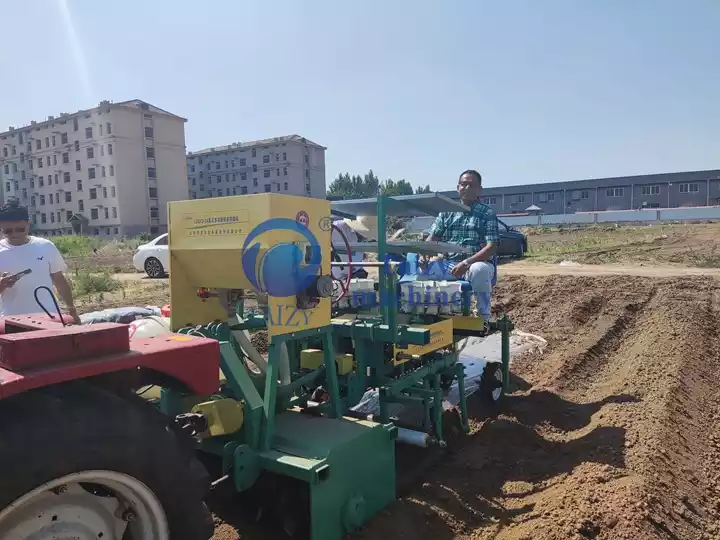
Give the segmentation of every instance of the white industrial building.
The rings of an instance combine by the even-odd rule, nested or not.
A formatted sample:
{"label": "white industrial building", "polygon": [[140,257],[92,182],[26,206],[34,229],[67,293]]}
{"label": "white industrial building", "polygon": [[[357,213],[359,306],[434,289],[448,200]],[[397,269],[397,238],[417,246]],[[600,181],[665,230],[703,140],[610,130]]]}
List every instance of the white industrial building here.
{"label": "white industrial building", "polygon": [[157,234],[167,231],[167,201],[188,199],[184,119],[140,100],[132,100],[118,103],[102,102],[98,107],[69,114],[65,113],[0,133],[0,200],[16,197],[29,209],[35,233],[49,236],[72,233],[111,236],[131,236],[143,233]]}
{"label": "white industrial building", "polygon": [[325,147],[298,135],[290,135],[269,139],[238,143],[191,152],[187,156],[189,195],[191,199],[270,192],[274,192],[318,198],[325,198],[326,190],[325,163]]}

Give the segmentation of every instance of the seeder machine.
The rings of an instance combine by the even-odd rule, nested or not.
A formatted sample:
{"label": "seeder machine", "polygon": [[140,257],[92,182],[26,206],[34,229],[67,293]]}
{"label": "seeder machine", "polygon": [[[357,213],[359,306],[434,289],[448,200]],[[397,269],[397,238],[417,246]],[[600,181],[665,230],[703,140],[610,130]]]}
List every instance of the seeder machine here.
{"label": "seeder machine", "polygon": [[[398,257],[410,253],[431,254],[460,251],[457,246],[420,242],[387,242],[384,216],[431,215],[465,208],[462,204],[435,194],[334,202],[271,193],[169,203],[171,324],[177,334],[218,340],[220,353],[219,387],[213,394],[200,396],[173,388],[163,388],[157,404],[162,412],[178,419],[184,429],[196,436],[199,449],[222,459],[222,481],[240,493],[259,486],[268,477],[283,479],[274,499],[278,505],[283,497],[306,515],[305,531],[312,540],[340,540],[395,500],[395,443],[444,445],[447,438],[443,424],[444,393],[455,384],[460,393],[456,409],[462,429],[468,430],[464,367],[459,361],[458,342],[467,337],[502,331],[502,362],[487,364],[479,392],[489,400],[498,400],[509,382],[509,335],[513,325],[507,318],[489,323],[471,315],[469,284],[461,281],[439,281],[399,275]],[[330,245],[334,219],[358,215],[379,215],[379,240],[373,243]],[[377,261],[362,266],[377,270],[377,278],[333,280],[330,266],[348,264],[332,261],[332,250],[377,252]],[[260,330],[267,331],[268,349],[265,356],[252,345],[252,333]],[[401,410],[414,412],[411,419],[402,420]]]}

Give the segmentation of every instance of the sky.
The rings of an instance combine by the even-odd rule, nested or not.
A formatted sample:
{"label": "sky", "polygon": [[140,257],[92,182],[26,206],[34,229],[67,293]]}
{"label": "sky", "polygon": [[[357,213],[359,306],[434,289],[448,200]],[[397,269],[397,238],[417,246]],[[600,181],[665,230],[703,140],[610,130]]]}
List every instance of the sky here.
{"label": "sky", "polygon": [[437,190],[454,189],[459,172],[472,167],[482,173],[486,187],[675,171],[720,169],[720,0],[435,0],[205,0],[125,0],[121,3],[92,0],[0,0],[3,44],[0,55],[0,131],[54,115],[96,106],[101,100],[121,101],[138,98],[186,118],[186,143],[189,150],[297,133],[326,147],[327,184],[340,173],[363,174],[371,169],[381,178],[401,179]]}

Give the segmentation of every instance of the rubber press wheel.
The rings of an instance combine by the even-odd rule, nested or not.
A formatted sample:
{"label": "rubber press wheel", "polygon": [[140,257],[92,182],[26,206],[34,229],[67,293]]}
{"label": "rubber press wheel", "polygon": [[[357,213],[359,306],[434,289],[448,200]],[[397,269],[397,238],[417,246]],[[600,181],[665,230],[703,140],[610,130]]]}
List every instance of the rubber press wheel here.
{"label": "rubber press wheel", "polygon": [[480,381],[479,394],[482,400],[487,403],[496,403],[502,398],[502,389],[504,381],[504,374],[502,364],[497,362],[488,362],[485,367]]}
{"label": "rubber press wheel", "polygon": [[147,275],[151,278],[161,278],[166,275],[165,270],[161,262],[157,258],[153,257],[149,257],[144,263],[144,267]]}
{"label": "rubber press wheel", "polygon": [[0,537],[4,540],[96,539],[131,540],[207,540],[213,535],[213,521],[203,501],[209,490],[208,475],[191,450],[168,425],[165,417],[145,411],[142,407],[87,384],[72,383],[31,392],[0,401],[0,422],[2,438],[0,461],[5,467],[0,478]]}

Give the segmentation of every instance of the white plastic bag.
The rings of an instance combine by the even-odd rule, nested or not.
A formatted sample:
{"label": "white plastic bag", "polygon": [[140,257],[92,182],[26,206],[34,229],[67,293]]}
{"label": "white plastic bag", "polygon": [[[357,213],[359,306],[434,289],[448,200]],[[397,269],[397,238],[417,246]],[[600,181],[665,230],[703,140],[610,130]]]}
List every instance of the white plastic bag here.
{"label": "white plastic bag", "polygon": [[150,316],[132,321],[129,325],[130,340],[141,338],[147,338],[172,333],[170,327],[170,319],[166,317],[156,316]]}

